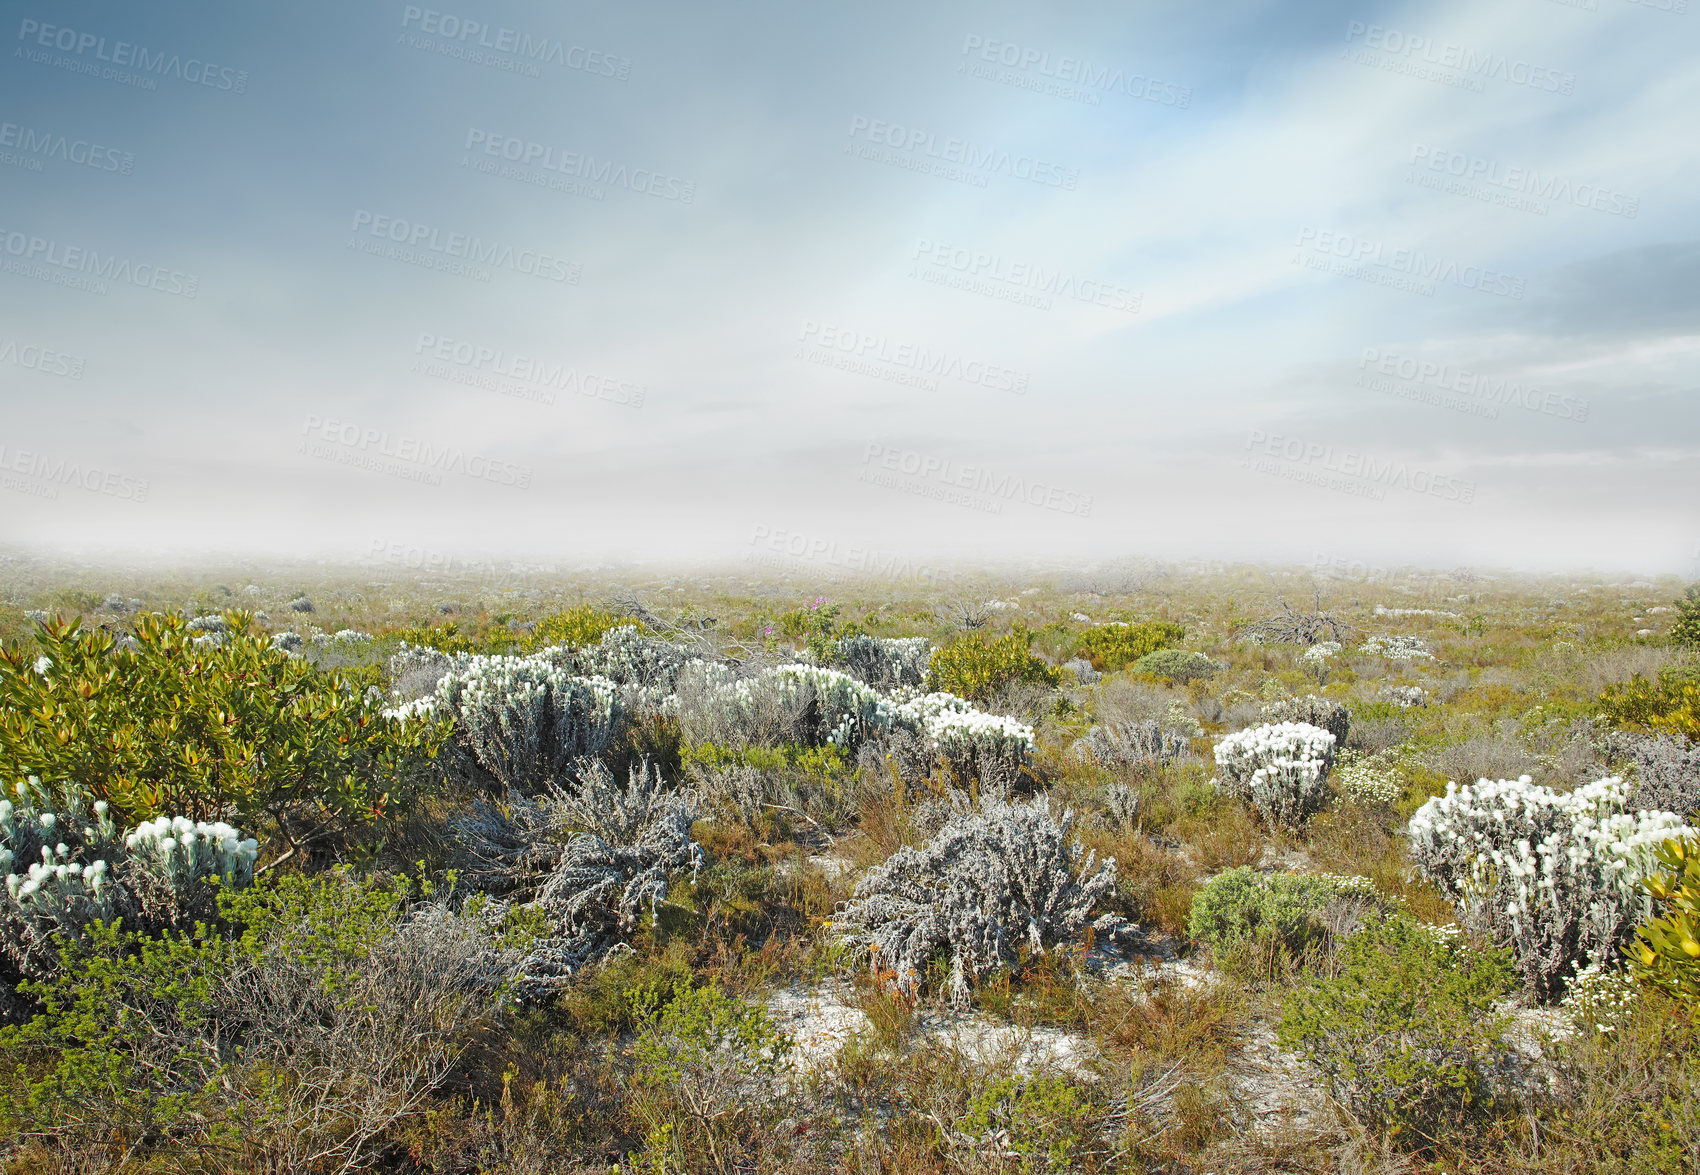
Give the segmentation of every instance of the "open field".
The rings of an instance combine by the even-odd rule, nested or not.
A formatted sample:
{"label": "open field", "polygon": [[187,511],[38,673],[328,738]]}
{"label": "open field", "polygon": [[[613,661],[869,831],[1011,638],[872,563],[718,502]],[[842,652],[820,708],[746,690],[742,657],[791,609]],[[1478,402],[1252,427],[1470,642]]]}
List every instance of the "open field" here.
{"label": "open field", "polygon": [[[1349,577],[1317,568],[1135,564],[1084,572],[817,581],[748,568],[672,575],[313,567],[124,572],[18,560],[0,579],[0,772],[9,790],[0,825],[10,877],[0,927],[3,1171],[217,1172],[894,1171],[1689,1171],[1700,1158],[1692,988],[1680,960],[1631,968],[1622,950],[1658,909],[1638,881],[1700,800],[1692,738],[1700,670],[1682,583],[1409,571]],[[1518,899],[1516,863],[1464,868],[1512,917],[1452,886],[1465,808],[1443,809],[1449,781],[1517,780],[1507,812],[1565,811],[1555,833],[1627,861],[1624,884],[1522,849],[1531,876],[1570,878]]]}

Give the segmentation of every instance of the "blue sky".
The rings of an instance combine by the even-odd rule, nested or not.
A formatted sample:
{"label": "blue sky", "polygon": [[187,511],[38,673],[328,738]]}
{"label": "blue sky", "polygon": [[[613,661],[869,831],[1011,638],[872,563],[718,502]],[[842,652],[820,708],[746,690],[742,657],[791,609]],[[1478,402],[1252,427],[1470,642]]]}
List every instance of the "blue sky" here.
{"label": "blue sky", "polygon": [[459,557],[674,560],[878,550],[924,558],[1087,561],[1132,554],[1686,571],[1700,562],[1700,172],[1700,15],[1681,0],[1395,4],[728,5],[193,3],[150,7],[3,2],[8,61],[0,87],[0,540],[123,554],[204,551],[339,556],[424,547]]}

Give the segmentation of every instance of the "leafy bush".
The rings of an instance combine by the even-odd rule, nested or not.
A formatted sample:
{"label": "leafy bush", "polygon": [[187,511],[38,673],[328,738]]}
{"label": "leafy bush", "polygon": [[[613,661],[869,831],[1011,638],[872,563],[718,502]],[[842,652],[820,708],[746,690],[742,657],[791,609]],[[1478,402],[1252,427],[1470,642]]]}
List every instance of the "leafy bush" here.
{"label": "leafy bush", "polygon": [[1626,788],[1620,778],[1606,778],[1564,794],[1536,785],[1526,775],[1515,781],[1485,780],[1463,788],[1449,782],[1445,795],[1431,798],[1413,816],[1406,831],[1416,871],[1439,887],[1457,907],[1462,925],[1510,949],[1529,987],[1541,1000],[1556,1000],[1577,969],[1615,957],[1652,910],[1640,880],[1652,871],[1656,850],[1666,839],[1689,831],[1673,813],[1623,811]]}
{"label": "leafy bush", "polygon": [[1074,813],[1053,817],[1047,796],[1018,804],[984,793],[977,809],[958,796],[942,828],[922,848],[904,847],[864,876],[835,927],[850,940],[871,950],[874,967],[892,974],[901,990],[917,991],[922,973],[937,952],[949,952],[948,990],[954,1002],[967,1003],[971,986],[993,970],[1017,962],[1020,947],[1039,954],[1090,929],[1101,935],[1117,935],[1129,928],[1108,913],[1093,921],[1090,911],[1115,885],[1114,859],[1098,864],[1094,853],[1068,841]]}
{"label": "leafy bush", "polygon": [[993,639],[980,632],[973,632],[934,652],[928,669],[927,687],[930,692],[942,692],[984,703],[1005,687],[1018,683],[1053,687],[1061,683],[1061,672],[1030,653],[1032,633],[1018,627],[1015,632]]}
{"label": "leafy bush", "polygon": [[951,1151],[961,1155],[963,1170],[983,1170],[1009,1167],[1022,1172],[1078,1171],[1100,1146],[1104,1112],[1089,1090],[1061,1076],[1035,1075],[1025,1077],[1000,1075],[972,1093],[962,1116],[954,1123],[947,1139]]}
{"label": "leafy bush", "polygon": [[1676,644],[1690,646],[1700,646],[1700,584],[1691,584],[1686,591],[1684,597],[1673,602],[1677,613],[1677,618],[1674,622],[1670,634],[1670,639]]}
{"label": "leafy bush", "polygon": [[431,907],[409,916],[406,883],[365,882],[335,874],[278,877],[242,893],[220,892],[220,923],[154,935],[122,930],[116,922],[93,924],[87,945],[67,946],[58,976],[25,987],[43,1009],[26,1024],[0,1029],[0,1052],[38,1061],[0,1090],[0,1116],[21,1135],[145,1160],[151,1151],[195,1154],[203,1171],[349,1170],[375,1161],[392,1126],[414,1113],[451,1072],[474,1024],[497,1007],[506,966],[477,926]]}
{"label": "leafy bush", "polygon": [[1250,802],[1269,824],[1296,828],[1328,802],[1326,779],[1332,766],[1336,743],[1330,732],[1308,724],[1287,722],[1250,728],[1228,736],[1213,748],[1220,776],[1211,782],[1223,793]]}
{"label": "leafy bush", "polygon": [[1088,660],[1093,668],[1101,672],[1111,672],[1136,662],[1150,654],[1178,643],[1185,638],[1185,626],[1168,622],[1151,621],[1132,624],[1114,623],[1090,629],[1080,635],[1075,644],[1074,654]]}
{"label": "leafy bush", "polygon": [[1261,935],[1270,936],[1296,955],[1324,932],[1318,916],[1341,892],[1337,883],[1319,876],[1299,873],[1262,874],[1247,865],[1220,873],[1194,894],[1188,926],[1189,935],[1219,954],[1234,950]]}
{"label": "leafy bush", "polygon": [[1345,705],[1315,696],[1288,699],[1265,706],[1263,711],[1272,721],[1302,723],[1324,729],[1334,736],[1336,749],[1345,747],[1350,729],[1350,713]]}
{"label": "leafy bush", "polygon": [[637,1116],[651,1138],[649,1161],[657,1160],[655,1140],[659,1136],[681,1169],[700,1169],[704,1158],[722,1168],[724,1150],[737,1145],[739,1138],[771,1117],[792,1044],[763,1008],[753,1007],[713,984],[679,991],[663,1004],[654,989],[639,989],[628,993],[637,1026],[632,1083],[641,1095],[636,1104]]}
{"label": "leafy bush", "polygon": [[532,632],[528,643],[534,649],[557,645],[579,648],[596,644],[610,631],[620,626],[631,626],[633,622],[613,612],[588,605],[580,605],[568,610],[550,615],[538,621]]}
{"label": "leafy bush", "polygon": [[1609,685],[1597,699],[1601,711],[1612,723],[1660,734],[1679,735],[1694,741],[1700,741],[1700,682],[1673,675],[1660,677],[1657,681],[1650,681],[1636,674],[1630,682]]}
{"label": "leafy bush", "polygon": [[1659,915],[1638,928],[1631,954],[1638,976],[1692,1008],[1700,1004],[1700,841],[1690,838],[1669,840],[1658,849],[1656,863],[1664,872],[1653,873],[1643,881]]}
{"label": "leafy bush", "polygon": [[1069,747],[1073,758],[1110,769],[1144,773],[1156,771],[1191,754],[1190,736],[1166,728],[1158,721],[1148,720],[1144,722],[1094,725],[1083,738],[1077,740]]}
{"label": "leafy bush", "polygon": [[1426,1145],[1492,1107],[1508,1050],[1501,1040],[1507,1021],[1493,1006],[1515,984],[1510,964],[1502,952],[1473,950],[1457,937],[1397,916],[1371,924],[1343,942],[1335,974],[1314,978],[1285,996],[1277,1038],[1281,1048],[1299,1053],[1321,1070],[1333,1093],[1368,1126]]}
{"label": "leafy bush", "polygon": [[396,722],[358,675],[317,669],[249,633],[249,616],[231,612],[219,643],[199,645],[181,615],[142,617],[122,648],[105,634],[81,631],[75,623],[39,626],[36,652],[20,646],[0,650],[0,780],[76,780],[92,800],[105,800],[121,823],[166,813],[194,820],[216,820],[232,815],[261,835],[281,837],[292,849],[332,848],[382,817],[405,813],[431,783],[425,766],[445,734],[435,724]]}
{"label": "leafy bush", "polygon": [[1222,666],[1202,653],[1172,649],[1160,649],[1138,659],[1133,665],[1133,672],[1182,683],[1210,678],[1222,670]]}

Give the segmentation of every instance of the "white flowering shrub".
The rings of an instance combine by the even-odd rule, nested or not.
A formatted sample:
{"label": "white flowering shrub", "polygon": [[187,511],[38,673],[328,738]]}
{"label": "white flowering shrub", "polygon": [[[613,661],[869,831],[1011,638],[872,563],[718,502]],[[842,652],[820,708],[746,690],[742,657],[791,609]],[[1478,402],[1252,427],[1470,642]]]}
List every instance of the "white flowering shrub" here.
{"label": "white flowering shrub", "polygon": [[932,643],[923,637],[903,638],[882,638],[860,634],[840,639],[836,645],[836,661],[845,671],[875,689],[888,690],[900,687],[918,687],[923,683],[933,651]]}
{"label": "white flowering shrub", "polygon": [[1434,660],[1425,642],[1413,636],[1396,634],[1368,638],[1359,648],[1358,652],[1369,655],[1378,655],[1394,661]]}
{"label": "white flowering shrub", "polygon": [[1403,686],[1396,685],[1385,688],[1383,695],[1388,701],[1403,708],[1423,707],[1427,705],[1430,699],[1428,691],[1419,686]]}
{"label": "white flowering shrub", "polygon": [[670,692],[675,685],[679,672],[693,657],[690,651],[676,644],[644,634],[636,625],[616,626],[604,633],[596,644],[582,647],[563,645],[542,651],[538,656],[553,661],[579,676],[605,678],[621,686],[649,687]]}
{"label": "white flowering shrub", "polygon": [[292,631],[284,631],[273,634],[271,641],[271,647],[292,655],[299,655],[305,646],[305,640],[301,635]]}
{"label": "white flowering shrub", "polygon": [[455,734],[445,753],[452,769],[469,782],[499,791],[535,791],[550,780],[563,777],[574,759],[600,754],[608,745],[624,716],[614,683],[602,678],[579,678],[545,659],[534,657],[471,656],[437,681],[429,706],[416,707],[415,714],[430,713],[454,719]]}
{"label": "white flowering shrub", "polygon": [[1185,733],[1168,728],[1153,719],[1142,722],[1118,723],[1094,725],[1083,738],[1074,741],[1069,753],[1075,759],[1112,770],[1142,773],[1154,771],[1191,754],[1190,737]]}
{"label": "white flowering shrub", "polygon": [[1340,652],[1342,647],[1338,641],[1326,640],[1311,646],[1298,658],[1302,664],[1312,667],[1321,667],[1331,660]]}
{"label": "white flowering shrub", "polygon": [[1676,815],[1664,811],[1625,811],[1626,787],[1621,778],[1607,777],[1565,793],[1534,785],[1528,775],[1515,780],[1481,780],[1471,787],[1449,783],[1446,794],[1427,801],[1406,827],[1412,860],[1420,874],[1441,888],[1453,902],[1463,925],[1510,948],[1529,987],[1542,1001],[1557,998],[1578,969],[1613,959],[1651,913],[1651,900],[1639,882],[1656,869],[1654,854],[1664,840],[1693,832]]}
{"label": "white flowering shrub", "polygon": [[1334,736],[1336,749],[1344,748],[1350,728],[1350,713],[1345,705],[1315,696],[1296,697],[1263,706],[1263,713],[1275,722],[1303,723],[1324,729]]}
{"label": "white flowering shrub", "polygon": [[1004,779],[1027,762],[1036,747],[1033,728],[1011,718],[982,712],[965,699],[943,691],[922,694],[916,691],[901,690],[894,692],[885,722],[894,730],[911,732],[922,739],[929,755],[949,767],[957,776],[974,780],[984,775]]}
{"label": "white flowering shrub", "polygon": [[1360,805],[1390,805],[1398,801],[1404,790],[1404,777],[1396,762],[1386,753],[1369,756],[1353,755],[1349,752],[1342,752],[1341,758],[1332,775],[1336,785],[1348,802]]}
{"label": "white flowering shrub", "polygon": [[1306,723],[1284,722],[1253,727],[1228,736],[1213,748],[1219,776],[1211,784],[1225,794],[1249,801],[1270,825],[1298,827],[1328,802],[1326,781],[1334,759],[1336,743],[1334,736],[1324,729]]}
{"label": "white flowering shrub", "polygon": [[1112,914],[1093,919],[1093,908],[1115,885],[1115,860],[1099,861],[1070,836],[1074,813],[1053,814],[1047,796],[1018,804],[985,792],[977,809],[956,796],[952,814],[924,847],[903,847],[863,878],[833,926],[846,940],[869,951],[872,965],[905,991],[917,992],[922,973],[937,954],[948,954],[950,970],[947,989],[953,1002],[966,1003],[972,985],[999,967],[1015,963],[1021,946],[1040,953],[1091,930],[1109,939],[1132,933],[1132,928]]}
{"label": "white flowering shrub", "polygon": [[677,709],[683,735],[690,743],[712,742],[732,746],[797,744],[813,746],[834,745],[849,752],[890,726],[890,706],[883,695],[850,675],[831,669],[805,664],[788,664],[766,669],[750,677],[733,677],[729,669],[707,665],[686,667],[680,676]]}
{"label": "white flowering shrub", "polygon": [[103,800],[90,805],[79,787],[47,788],[34,778],[16,783],[0,803],[0,878],[0,1009],[13,1001],[12,990],[20,979],[42,980],[58,971],[58,938],[74,937],[96,920],[122,919],[128,929],[147,929],[188,925],[213,913],[215,891],[204,883],[213,878],[226,888],[241,889],[251,884],[258,844],[228,825],[160,816],[121,836]]}
{"label": "white flowering shrub", "polygon": [[519,997],[534,1002],[545,998],[618,945],[665,896],[673,875],[688,868],[694,878],[704,861],[703,850],[689,835],[696,813],[690,796],[665,791],[660,776],[645,764],[633,768],[623,789],[602,762],[581,758],[565,781],[552,783],[535,799],[513,791],[502,804],[481,800],[451,824],[458,846],[459,877],[470,888],[496,899],[485,912],[495,922],[521,910],[542,921],[545,930],[535,936],[517,970]]}

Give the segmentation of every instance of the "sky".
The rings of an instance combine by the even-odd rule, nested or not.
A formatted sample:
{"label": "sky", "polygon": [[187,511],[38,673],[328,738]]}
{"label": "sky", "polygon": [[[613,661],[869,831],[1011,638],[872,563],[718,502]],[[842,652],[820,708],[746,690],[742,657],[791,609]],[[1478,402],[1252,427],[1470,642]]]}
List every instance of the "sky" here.
{"label": "sky", "polygon": [[392,561],[740,561],[775,567],[863,570],[959,560],[1085,563],[1133,556],[1700,573],[1700,0],[1477,0],[1473,3],[1055,2],[601,4],[507,0],[455,7],[313,0],[117,5],[100,0],[0,0],[7,59],[0,76],[0,543],[120,557],[238,554]]}

